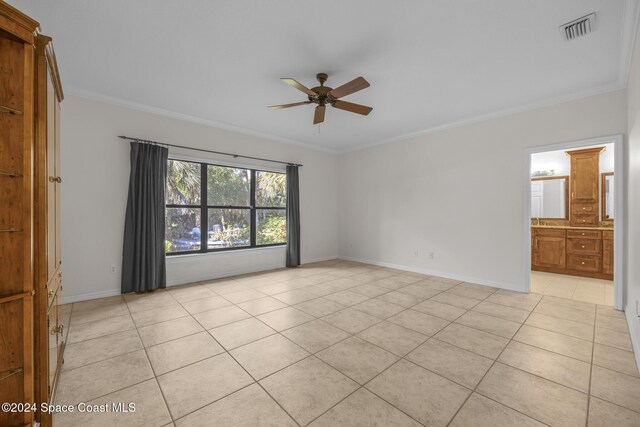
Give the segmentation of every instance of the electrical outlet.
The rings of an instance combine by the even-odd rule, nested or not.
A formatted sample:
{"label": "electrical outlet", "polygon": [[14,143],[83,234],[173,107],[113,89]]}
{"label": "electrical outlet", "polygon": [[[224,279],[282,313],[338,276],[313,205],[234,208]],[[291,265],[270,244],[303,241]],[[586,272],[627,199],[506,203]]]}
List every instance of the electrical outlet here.
{"label": "electrical outlet", "polygon": [[115,265],[111,265],[111,273],[114,274],[115,274],[117,270]]}
{"label": "electrical outlet", "polygon": [[430,259],[434,259],[434,252],[429,252],[429,257]]}

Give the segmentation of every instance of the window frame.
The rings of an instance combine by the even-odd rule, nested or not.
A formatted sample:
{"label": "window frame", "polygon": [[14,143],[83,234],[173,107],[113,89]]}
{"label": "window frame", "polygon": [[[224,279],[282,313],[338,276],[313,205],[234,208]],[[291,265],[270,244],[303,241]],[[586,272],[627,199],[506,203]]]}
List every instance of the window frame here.
{"label": "window frame", "polygon": [[[284,210],[286,215],[286,201],[284,207],[260,207],[256,206],[256,176],[258,172],[286,174],[286,172],[282,172],[271,170],[266,170],[241,166],[233,166],[221,164],[210,163],[203,161],[182,159],[169,157],[167,161],[177,161],[198,164],[200,167],[200,183],[201,187],[200,196],[200,204],[170,204],[165,202],[165,221],[166,219],[166,209],[177,208],[183,208],[200,209],[200,229],[205,231],[200,233],[200,250],[165,252],[165,256],[171,256],[195,254],[201,254],[239,250],[255,249],[269,247],[286,246],[287,242],[257,245],[257,210]],[[221,167],[233,169],[241,169],[248,170],[250,174],[249,206],[215,205],[208,205],[208,199],[207,170],[209,166]],[[250,240],[249,245],[208,249],[208,213],[210,209],[226,209],[249,210]]]}

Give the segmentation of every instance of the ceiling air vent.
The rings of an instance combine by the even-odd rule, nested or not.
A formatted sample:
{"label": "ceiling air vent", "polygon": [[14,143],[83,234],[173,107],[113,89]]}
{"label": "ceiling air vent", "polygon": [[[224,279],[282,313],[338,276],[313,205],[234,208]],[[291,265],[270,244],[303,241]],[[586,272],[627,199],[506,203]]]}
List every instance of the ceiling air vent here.
{"label": "ceiling air vent", "polygon": [[585,36],[595,30],[595,12],[570,22],[562,25],[560,28],[564,35],[566,40],[570,41],[577,38]]}

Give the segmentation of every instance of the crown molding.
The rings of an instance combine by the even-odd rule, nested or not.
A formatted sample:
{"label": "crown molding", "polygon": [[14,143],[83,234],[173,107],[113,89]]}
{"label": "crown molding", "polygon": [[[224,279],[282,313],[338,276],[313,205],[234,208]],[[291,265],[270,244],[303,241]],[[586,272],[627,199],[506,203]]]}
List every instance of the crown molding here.
{"label": "crown molding", "polygon": [[638,29],[640,18],[640,2],[637,0],[626,0],[624,4],[623,15],[623,24],[621,30],[621,50],[619,70],[619,84],[626,89],[629,78]]}

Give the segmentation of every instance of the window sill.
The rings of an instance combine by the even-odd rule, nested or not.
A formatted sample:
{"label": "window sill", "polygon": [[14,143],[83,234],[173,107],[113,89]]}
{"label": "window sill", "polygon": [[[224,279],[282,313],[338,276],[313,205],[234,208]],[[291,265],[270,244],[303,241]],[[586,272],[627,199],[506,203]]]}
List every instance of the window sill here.
{"label": "window sill", "polygon": [[226,250],[216,251],[201,253],[197,253],[175,254],[165,256],[166,260],[175,259],[182,259],[192,257],[199,257],[214,256],[236,254],[240,253],[255,252],[275,250],[288,247],[285,243],[281,245],[277,245],[260,247],[247,248],[241,249]]}

